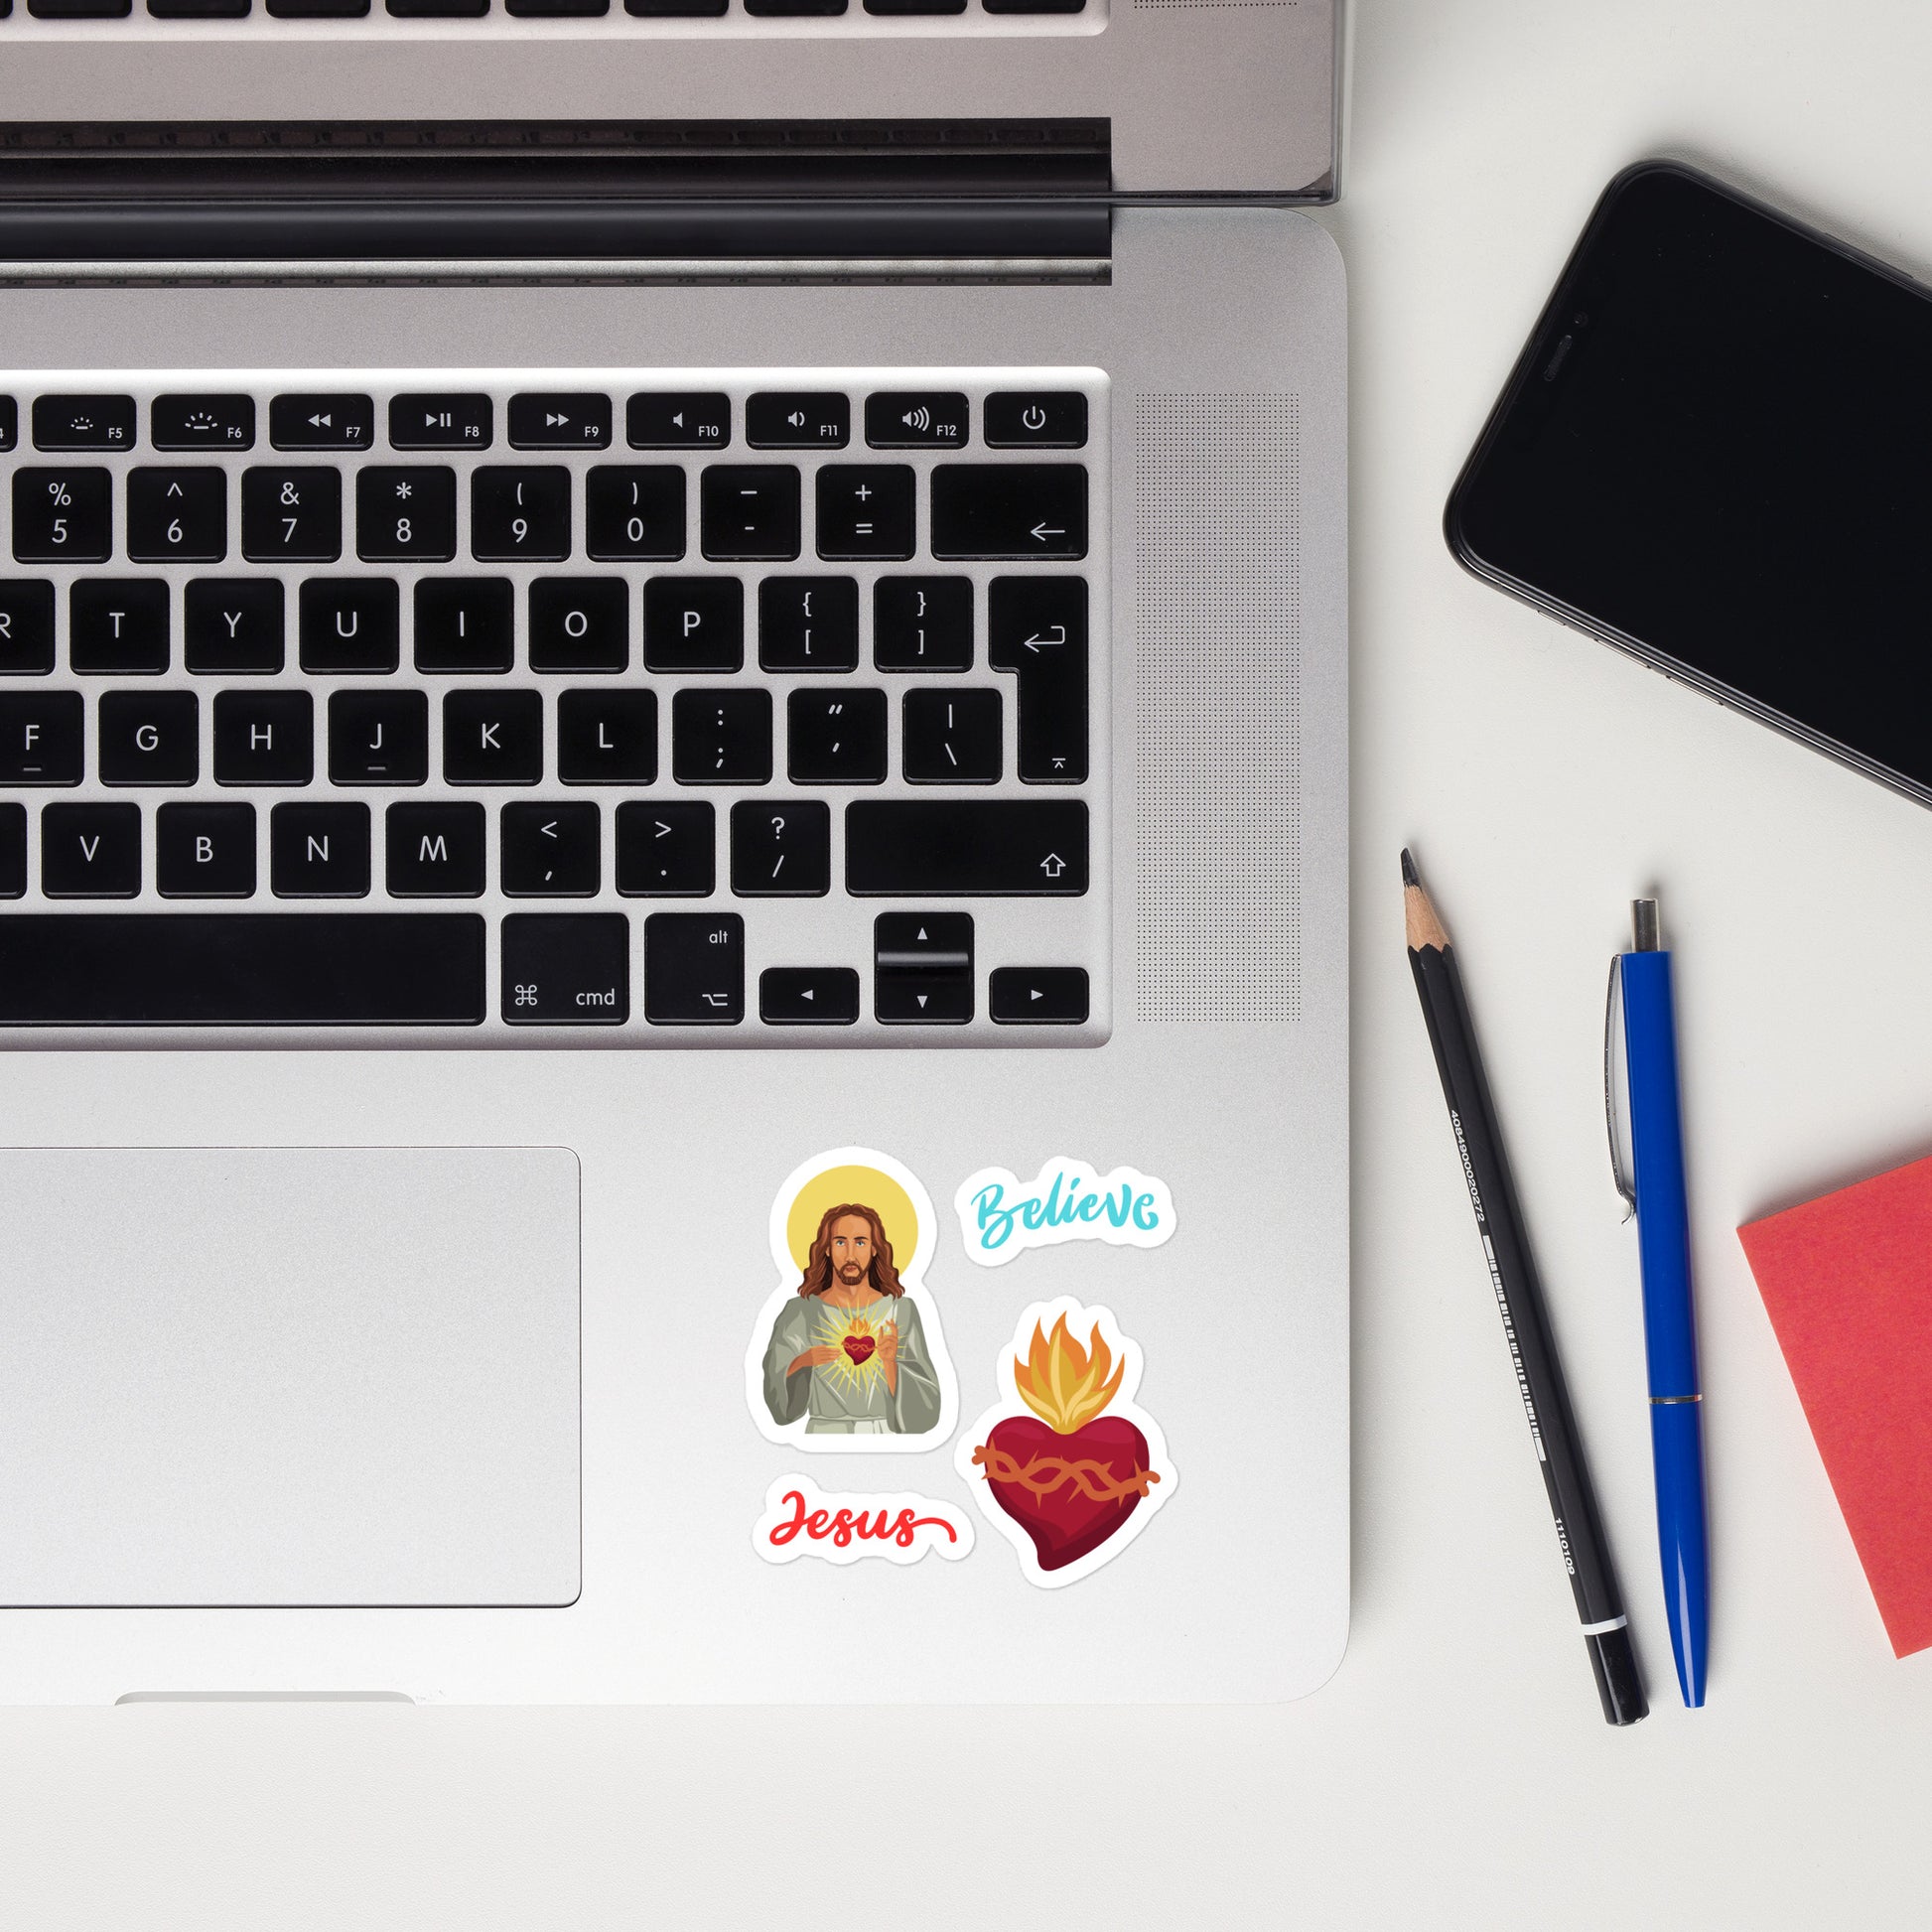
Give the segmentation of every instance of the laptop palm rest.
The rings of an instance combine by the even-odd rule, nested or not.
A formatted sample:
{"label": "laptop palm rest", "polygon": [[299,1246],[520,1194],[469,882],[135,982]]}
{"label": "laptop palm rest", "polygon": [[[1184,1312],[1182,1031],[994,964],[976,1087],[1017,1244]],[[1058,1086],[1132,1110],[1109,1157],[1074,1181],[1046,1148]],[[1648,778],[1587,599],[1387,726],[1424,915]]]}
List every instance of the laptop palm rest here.
{"label": "laptop palm rest", "polygon": [[559,1605],[576,1599],[580,1575],[578,1166],[564,1149],[0,1150],[0,1603],[9,1606]]}

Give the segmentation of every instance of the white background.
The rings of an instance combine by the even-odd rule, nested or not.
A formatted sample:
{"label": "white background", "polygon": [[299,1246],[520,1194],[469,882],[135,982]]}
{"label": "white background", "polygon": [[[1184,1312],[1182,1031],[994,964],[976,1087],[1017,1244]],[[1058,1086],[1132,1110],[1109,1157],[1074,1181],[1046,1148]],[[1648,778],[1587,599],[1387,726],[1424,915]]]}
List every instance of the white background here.
{"label": "white background", "polygon": [[[1626,161],[1661,151],[1704,162],[1914,270],[1932,275],[1932,10],[1921,1],[1361,0],[1348,199],[1330,217],[1351,271],[1354,344],[1355,1587],[1352,1646],[1334,1682],[1304,1705],[1271,1711],[810,1714],[177,1707],[0,1713],[0,1830],[9,1920],[24,1926],[1142,1925],[1489,1927],[1922,1925],[1932,1750],[1932,1655],[1893,1662],[1733,1235],[1738,1221],[1932,1147],[1931,816],[1461,578],[1438,532],[1444,494],[1598,189]],[[1655,1572],[1633,1235],[1616,1221],[1597,1101],[1601,983],[1634,892],[1655,888],[1677,947],[1714,1509],[1715,1612],[1709,1709],[1677,1709]],[[1598,1717],[1403,955],[1396,854],[1412,840],[1459,947],[1656,1700],[1645,1725],[1612,1733]],[[878,1647],[853,1632],[855,1695]]]}

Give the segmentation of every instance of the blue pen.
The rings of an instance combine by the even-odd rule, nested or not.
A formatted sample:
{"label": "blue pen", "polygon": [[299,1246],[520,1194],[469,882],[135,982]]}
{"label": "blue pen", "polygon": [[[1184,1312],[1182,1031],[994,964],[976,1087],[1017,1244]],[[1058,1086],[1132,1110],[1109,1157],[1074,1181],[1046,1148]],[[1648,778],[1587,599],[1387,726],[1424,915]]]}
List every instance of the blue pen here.
{"label": "blue pen", "polygon": [[1708,1624],[1708,1555],[1698,1368],[1670,953],[1660,946],[1657,902],[1644,898],[1633,902],[1633,948],[1617,957],[1622,995],[1635,1208],[1638,1228],[1656,1500],[1664,1591],[1679,1682],[1685,1706],[1699,1709],[1705,1701]]}

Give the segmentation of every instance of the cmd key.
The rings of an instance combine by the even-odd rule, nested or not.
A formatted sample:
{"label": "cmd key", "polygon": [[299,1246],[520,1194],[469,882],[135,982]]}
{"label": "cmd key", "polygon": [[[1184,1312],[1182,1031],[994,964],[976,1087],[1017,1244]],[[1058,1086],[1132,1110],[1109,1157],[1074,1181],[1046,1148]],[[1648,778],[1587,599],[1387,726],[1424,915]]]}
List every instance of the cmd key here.
{"label": "cmd key", "polygon": [[931,486],[930,551],[943,559],[1032,559],[1076,560],[1086,557],[1088,546],[1088,481],[1085,466],[1076,464],[942,464],[933,469]]}

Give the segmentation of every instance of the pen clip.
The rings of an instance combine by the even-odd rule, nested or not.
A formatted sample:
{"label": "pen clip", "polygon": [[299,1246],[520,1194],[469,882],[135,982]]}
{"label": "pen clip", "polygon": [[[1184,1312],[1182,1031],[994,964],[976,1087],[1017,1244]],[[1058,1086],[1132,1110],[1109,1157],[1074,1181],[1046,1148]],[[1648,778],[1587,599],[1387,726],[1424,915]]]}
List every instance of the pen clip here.
{"label": "pen clip", "polygon": [[1624,1206],[1622,1221],[1626,1222],[1638,1211],[1634,1188],[1627,1176],[1620,1148],[1614,1086],[1614,1021],[1619,1005],[1621,954],[1613,954],[1610,963],[1605,1003],[1603,1050],[1604,1106],[1606,1130],[1613,1186]]}

